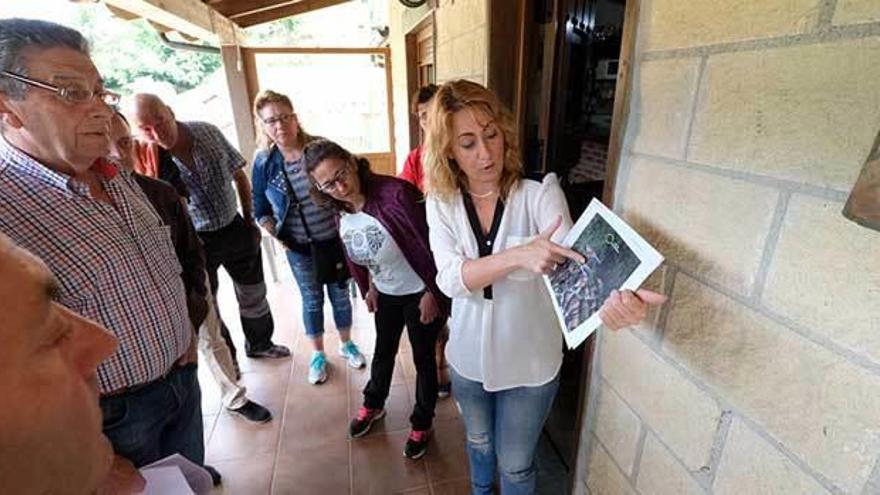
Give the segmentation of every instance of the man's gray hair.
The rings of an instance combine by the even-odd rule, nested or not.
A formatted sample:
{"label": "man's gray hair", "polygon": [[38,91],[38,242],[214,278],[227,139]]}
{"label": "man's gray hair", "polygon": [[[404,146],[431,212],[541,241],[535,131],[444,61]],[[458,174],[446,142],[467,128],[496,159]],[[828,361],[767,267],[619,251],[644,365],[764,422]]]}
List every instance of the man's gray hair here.
{"label": "man's gray hair", "polygon": [[[76,30],[54,23],[39,20],[15,18],[0,19],[0,70],[12,72],[21,75],[26,75],[22,53],[26,48],[37,47],[44,49],[59,47],[69,48],[88,55],[89,51],[88,41]],[[19,100],[24,98],[28,86],[11,78],[0,75],[0,92],[12,99]]]}

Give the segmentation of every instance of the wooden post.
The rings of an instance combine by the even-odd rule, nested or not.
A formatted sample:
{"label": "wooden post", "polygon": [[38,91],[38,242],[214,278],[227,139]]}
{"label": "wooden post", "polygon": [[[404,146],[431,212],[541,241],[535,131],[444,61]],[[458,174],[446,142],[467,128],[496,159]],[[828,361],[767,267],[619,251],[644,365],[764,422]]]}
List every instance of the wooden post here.
{"label": "wooden post", "polygon": [[633,66],[635,61],[635,45],[638,23],[640,0],[627,0],[625,8],[618,75],[616,84],[612,118],[612,126],[609,141],[606,169],[606,176],[602,200],[608,207],[613,208],[615,187],[622,153],[623,140],[628,120],[631,94]]}
{"label": "wooden post", "polygon": [[386,47],[383,51],[385,61],[386,83],[386,89],[389,141],[389,150],[392,167],[396,174],[397,161],[396,160],[396,145],[394,123],[393,96],[393,85],[391,59],[391,49]]}
{"label": "wooden post", "polygon": [[250,93],[245,76],[246,72],[245,61],[239,47],[234,45],[222,45],[221,52],[223,63],[233,114],[233,119],[241,153],[250,164],[252,160],[256,149],[254,120],[250,109]]}

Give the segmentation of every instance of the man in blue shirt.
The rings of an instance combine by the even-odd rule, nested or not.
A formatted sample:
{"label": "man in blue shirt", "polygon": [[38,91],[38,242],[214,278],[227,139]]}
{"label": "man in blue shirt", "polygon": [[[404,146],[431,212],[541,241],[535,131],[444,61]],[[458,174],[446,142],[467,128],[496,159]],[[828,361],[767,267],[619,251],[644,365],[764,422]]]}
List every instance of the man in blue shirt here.
{"label": "man in blue shirt", "polygon": [[[135,124],[143,139],[167,151],[171,159],[159,164],[159,168],[176,167],[189,193],[188,206],[194,225],[204,246],[212,293],[216,295],[218,285],[217,270],[222,265],[233,280],[238,301],[241,323],[246,339],[246,355],[253,358],[278,358],[290,356],[289,348],[271,342],[274,325],[267,299],[261,259],[260,232],[254,221],[250,182],[244,170],[246,161],[231,145],[216,127],[204,122],[177,122],[172,110],[155,95],[138,93],[135,97]],[[233,354],[235,350],[227,328],[223,324],[223,334]],[[242,215],[237,212],[236,189],[242,208]]]}

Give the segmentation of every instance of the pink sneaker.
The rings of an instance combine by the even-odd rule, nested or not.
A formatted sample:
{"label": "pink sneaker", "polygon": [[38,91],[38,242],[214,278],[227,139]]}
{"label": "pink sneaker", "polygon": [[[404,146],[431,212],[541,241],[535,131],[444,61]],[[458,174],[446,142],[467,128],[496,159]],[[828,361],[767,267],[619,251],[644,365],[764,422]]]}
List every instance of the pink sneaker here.
{"label": "pink sneaker", "polygon": [[412,430],[410,433],[405,446],[404,456],[410,459],[416,460],[424,456],[427,450],[427,446],[431,435],[431,430]]}
{"label": "pink sneaker", "polygon": [[367,434],[370,430],[374,422],[384,417],[386,413],[384,409],[373,409],[361,406],[355,419],[352,420],[349,427],[349,433],[351,438],[358,438]]}

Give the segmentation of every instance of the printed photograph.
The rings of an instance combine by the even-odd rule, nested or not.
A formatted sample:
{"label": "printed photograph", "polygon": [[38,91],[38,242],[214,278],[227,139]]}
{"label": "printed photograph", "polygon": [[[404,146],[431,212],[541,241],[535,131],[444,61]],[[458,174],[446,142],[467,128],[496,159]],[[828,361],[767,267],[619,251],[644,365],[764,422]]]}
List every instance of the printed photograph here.
{"label": "printed photograph", "polygon": [[544,277],[545,284],[550,294],[565,341],[569,348],[576,348],[602,323],[599,314],[602,304],[614,290],[636,290],[663,261],[662,255],[620,218],[600,202],[594,199],[560,244],[570,247],[584,256],[586,260],[583,264],[568,260],[560,265],[553,273]]}
{"label": "printed photograph", "polygon": [[572,246],[574,250],[585,256],[587,262],[582,264],[568,260],[550,275],[550,282],[559,305],[565,322],[565,332],[571,332],[596,313],[614,288],[621,287],[639,265],[640,261],[619,234],[600,216],[595,216]]}

